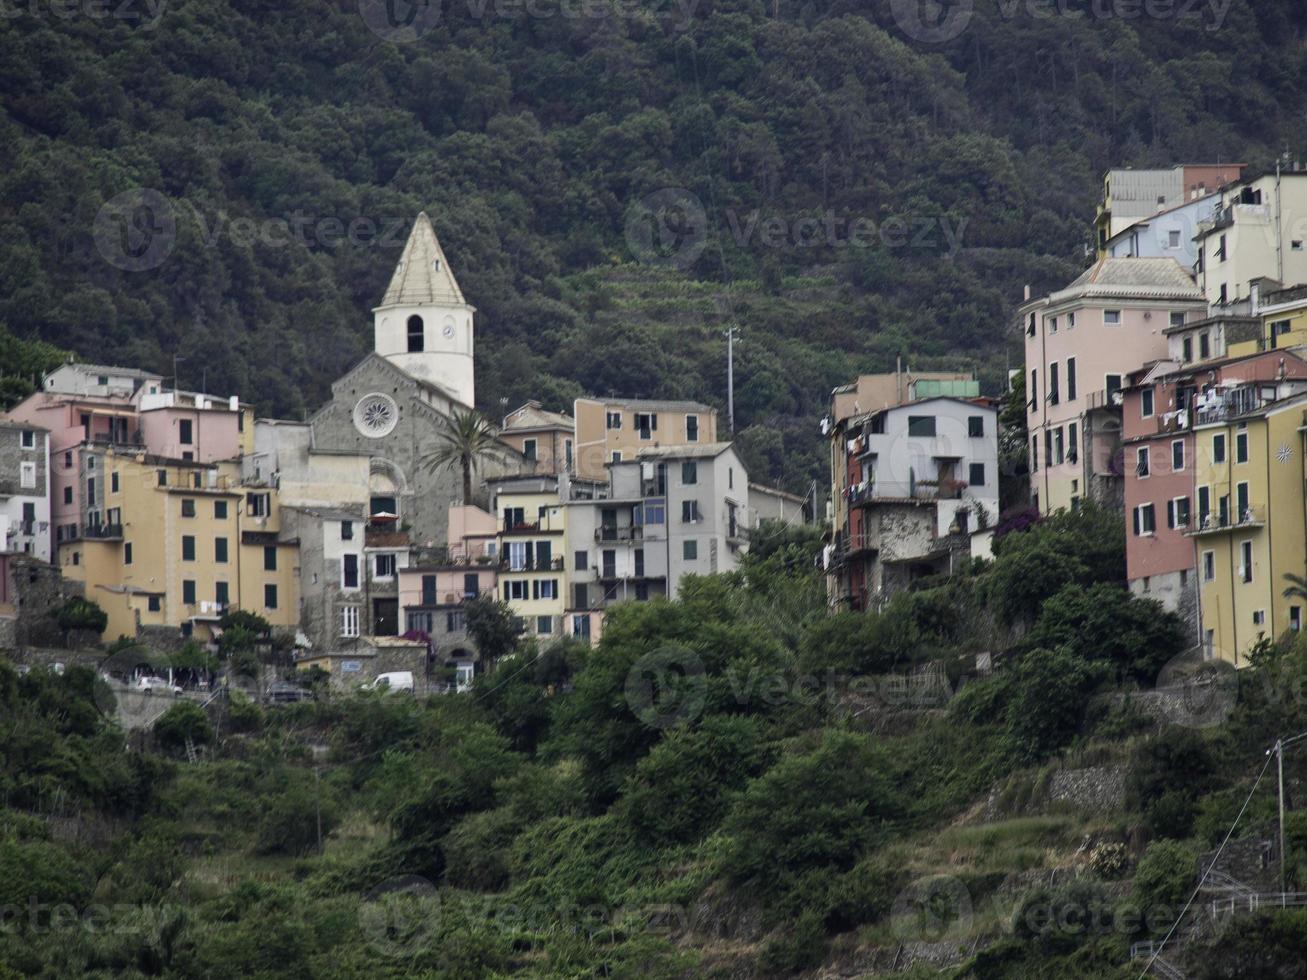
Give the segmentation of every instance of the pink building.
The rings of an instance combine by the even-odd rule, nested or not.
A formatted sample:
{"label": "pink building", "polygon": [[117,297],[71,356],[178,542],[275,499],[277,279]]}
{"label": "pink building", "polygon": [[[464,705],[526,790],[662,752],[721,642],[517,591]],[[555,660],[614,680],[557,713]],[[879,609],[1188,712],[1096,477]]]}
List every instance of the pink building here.
{"label": "pink building", "polygon": [[12,420],[46,428],[50,434],[50,506],[55,544],[110,533],[118,521],[105,504],[108,475],[103,472],[103,453],[109,447],[142,448],[153,455],[171,459],[210,462],[233,459],[253,448],[253,410],[236,399],[165,390],[160,376],[131,369],[74,363],[62,365],[43,379],[42,388],[7,413]]}
{"label": "pink building", "polygon": [[[252,445],[252,419],[246,419],[250,409],[241,405],[236,397],[221,399],[197,393],[167,391],[154,395],[142,395],[139,401],[139,428],[145,445],[151,453],[170,458],[206,462],[234,459]],[[248,443],[245,437],[247,430],[250,436]]]}
{"label": "pink building", "polygon": [[1247,382],[1307,378],[1307,362],[1286,351],[1267,352],[1197,365],[1171,360],[1155,361],[1132,373],[1123,391],[1122,434],[1124,452],[1127,578],[1134,594],[1155,599],[1198,629],[1198,588],[1194,542],[1187,534],[1195,528],[1198,517],[1195,495],[1195,399],[1202,393],[1234,378]]}
{"label": "pink building", "polygon": [[451,688],[464,691],[472,682],[480,654],[468,633],[465,603],[479,596],[496,597],[499,564],[495,546],[497,525],[496,517],[472,505],[454,505],[449,508],[448,553],[433,561],[421,561],[399,570],[399,605],[402,611],[402,631],[425,634],[437,667],[449,672]]}
{"label": "pink building", "polygon": [[1075,508],[1087,497],[1111,506],[1119,506],[1122,481],[1119,452],[1121,391],[1129,374],[1144,365],[1167,357],[1167,328],[1206,315],[1206,303],[1192,276],[1172,258],[1103,258],[1065,288],[1021,307],[1025,338],[1025,368],[1032,499],[1043,513]]}

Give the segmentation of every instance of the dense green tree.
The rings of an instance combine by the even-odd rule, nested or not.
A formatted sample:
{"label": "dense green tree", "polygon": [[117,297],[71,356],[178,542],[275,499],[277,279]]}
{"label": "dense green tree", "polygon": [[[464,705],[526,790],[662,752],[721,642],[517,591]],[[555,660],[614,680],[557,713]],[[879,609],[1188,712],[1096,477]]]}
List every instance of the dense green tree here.
{"label": "dense green tree", "polygon": [[1010,697],[1007,704],[1007,728],[1010,750],[1021,760],[1036,761],[1066,746],[1078,732],[1084,715],[1087,696],[1102,682],[1103,670],[1064,648],[1056,651],[1040,648],[1026,653],[1016,662]]}
{"label": "dense green tree", "polygon": [[782,757],[768,772],[750,784],[727,816],[723,828],[731,842],[722,857],[724,871],[736,880],[748,882],[767,893],[784,889],[806,872],[823,868],[847,869],[853,866],[862,849],[876,840],[886,824],[897,816],[902,806],[885,779],[869,737],[828,730],[816,745]]}
{"label": "dense green tree", "polygon": [[196,746],[208,745],[213,739],[213,730],[205,713],[197,704],[187,701],[181,701],[172,706],[155,722],[154,733],[160,747],[168,751],[180,752],[189,740]]}
{"label": "dense green tree", "polygon": [[1065,648],[1087,660],[1101,660],[1110,663],[1120,676],[1152,684],[1162,667],[1180,653],[1188,643],[1179,617],[1165,611],[1157,601],[1136,598],[1118,583],[1099,583],[1086,588],[1079,584],[1069,584],[1047,599],[1025,641],[1030,647]]}
{"label": "dense green tree", "polygon": [[770,754],[761,743],[760,726],[756,719],[724,715],[707,718],[696,728],[673,731],[640,760],[623,789],[621,806],[626,819],[641,838],[656,843],[692,841],[714,827],[727,810],[734,793],[759,772]]}

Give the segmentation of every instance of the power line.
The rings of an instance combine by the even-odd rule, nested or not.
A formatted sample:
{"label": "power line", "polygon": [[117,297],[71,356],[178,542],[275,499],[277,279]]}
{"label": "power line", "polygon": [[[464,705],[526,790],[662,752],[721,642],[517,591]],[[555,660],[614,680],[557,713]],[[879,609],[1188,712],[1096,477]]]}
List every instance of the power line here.
{"label": "power line", "polygon": [[1155,949],[1137,980],[1146,978],[1153,963],[1160,956],[1207,880],[1247,809],[1271,762],[1271,753],[1282,746],[1307,738],[1307,731],[1287,739],[1277,741],[1276,747],[1266,753],[1266,760],[1234,821],[1230,827],[1212,859],[1207,865],[1199,882],[1175,921],[1161,942]]}

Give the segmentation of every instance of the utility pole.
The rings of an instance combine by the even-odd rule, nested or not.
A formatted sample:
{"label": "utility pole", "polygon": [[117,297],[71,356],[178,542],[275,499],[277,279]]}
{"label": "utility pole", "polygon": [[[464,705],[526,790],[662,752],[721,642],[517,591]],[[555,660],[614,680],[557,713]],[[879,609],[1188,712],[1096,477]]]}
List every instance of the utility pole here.
{"label": "utility pole", "polygon": [[1277,755],[1278,787],[1279,847],[1280,853],[1280,882],[1281,894],[1285,894],[1286,886],[1286,848],[1285,819],[1286,804],[1283,767],[1284,750],[1287,746],[1307,738],[1307,731],[1287,739],[1279,738],[1268,754],[1273,752]]}
{"label": "utility pole", "polygon": [[1282,740],[1277,740],[1275,748],[1277,756],[1278,784],[1279,845],[1280,857],[1280,880],[1281,896],[1286,892],[1286,859],[1285,846],[1286,842],[1284,822],[1285,812],[1284,780],[1283,769],[1283,752],[1284,744]]}
{"label": "utility pole", "polygon": [[322,823],[320,789],[320,767],[314,766],[315,784],[315,796],[317,827],[317,850],[320,856],[322,853]]}
{"label": "utility pole", "polygon": [[731,325],[726,331],[728,343],[728,372],[727,376],[728,386],[728,428],[729,432],[733,437],[735,425],[733,393],[734,382],[733,377],[733,351],[737,326]]}

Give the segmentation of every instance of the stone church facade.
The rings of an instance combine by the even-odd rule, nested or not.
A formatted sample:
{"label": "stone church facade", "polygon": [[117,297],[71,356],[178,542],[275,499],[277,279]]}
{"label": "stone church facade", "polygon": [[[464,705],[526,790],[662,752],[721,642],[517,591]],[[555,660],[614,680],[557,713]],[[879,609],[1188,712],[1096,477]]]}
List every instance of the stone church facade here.
{"label": "stone church facade", "polygon": [[[368,637],[402,632],[397,605],[397,572],[413,561],[439,554],[447,544],[449,507],[462,501],[462,472],[457,466],[431,467],[424,460],[441,445],[440,434],[451,414],[475,406],[473,308],[467,304],[440,247],[426,213],[418,217],[381,304],[374,311],[374,350],[333,383],[331,398],[306,422],[267,421],[256,431],[256,465],[274,476],[301,543],[301,630],[314,651],[347,649]],[[474,481],[474,497],[487,478],[531,471],[533,464],[505,443],[502,459],[479,464]],[[357,535],[342,541],[340,528],[352,518],[358,521]]]}

